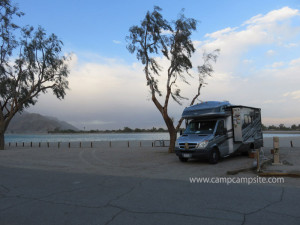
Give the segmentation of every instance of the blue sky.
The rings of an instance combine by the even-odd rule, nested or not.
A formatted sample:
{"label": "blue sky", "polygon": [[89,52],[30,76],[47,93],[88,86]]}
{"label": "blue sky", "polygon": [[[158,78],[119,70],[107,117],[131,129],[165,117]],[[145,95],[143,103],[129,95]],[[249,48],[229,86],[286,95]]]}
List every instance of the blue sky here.
{"label": "blue sky", "polygon": [[[41,25],[49,32],[53,32],[63,39],[65,46],[65,50],[71,52],[93,52],[106,57],[119,57],[128,62],[136,60],[128,52],[125,47],[125,38],[128,33],[129,26],[138,24],[144,17],[148,10],[152,10],[154,5],[160,6],[163,10],[163,14],[167,19],[172,20],[176,18],[181,9],[185,9],[186,16],[195,18],[200,22],[198,30],[192,37],[198,40],[202,40],[206,33],[211,33],[229,26],[232,27],[238,26],[243,22],[255,15],[268,13],[269,11],[289,5],[293,5],[299,8],[300,2],[295,0],[285,1],[278,0],[250,1],[226,0],[209,1],[197,0],[188,0],[184,1],[180,0],[149,1],[133,0],[128,1],[78,0],[53,0],[49,1],[28,0],[24,1],[16,1],[22,11],[26,13],[26,16],[22,18],[22,23],[36,26]],[[121,42],[120,47],[114,42]]]}
{"label": "blue sky", "polygon": [[[185,15],[196,19],[200,22],[197,30],[192,37],[198,50],[193,58],[193,65],[201,64],[201,57],[203,50],[221,49],[221,53],[215,68],[215,73],[213,77],[207,80],[208,84],[202,91],[201,100],[228,100],[234,104],[248,105],[262,108],[264,124],[300,124],[300,90],[299,86],[300,52],[300,0],[266,0],[255,1],[227,0],[205,1],[200,0],[172,1],[137,1],[55,0],[47,1],[29,0],[15,1],[26,15],[18,21],[24,25],[29,24],[35,26],[41,25],[49,33],[56,33],[64,41],[64,52],[72,54],[70,81],[70,89],[65,100],[61,102],[53,97],[50,93],[41,97],[37,105],[29,109],[29,111],[57,117],[71,123],[81,129],[85,127],[89,129],[113,129],[127,127],[138,128],[157,126],[165,126],[160,115],[150,100],[142,68],[134,56],[127,52],[125,38],[131,25],[138,25],[148,10],[152,10],[154,5],[158,5],[163,9],[162,14],[169,20],[176,19],[181,9],[185,8]],[[188,105],[188,101],[181,106],[172,103],[170,107],[170,113],[175,120],[179,118],[184,106]],[[195,87],[182,85],[182,91],[185,96],[192,97]],[[161,59],[161,65],[167,65],[165,61]]]}

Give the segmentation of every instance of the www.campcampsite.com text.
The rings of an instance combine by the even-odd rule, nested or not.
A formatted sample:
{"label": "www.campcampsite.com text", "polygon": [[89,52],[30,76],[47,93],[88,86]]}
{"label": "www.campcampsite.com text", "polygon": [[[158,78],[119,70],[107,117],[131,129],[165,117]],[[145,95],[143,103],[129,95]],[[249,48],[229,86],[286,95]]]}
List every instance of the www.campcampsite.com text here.
{"label": "www.campcampsite.com text", "polygon": [[261,177],[257,176],[255,177],[190,177],[189,179],[190,183],[202,183],[221,184],[228,184],[226,185],[233,184],[249,184],[247,185],[254,184],[283,184],[284,182],[284,178],[282,177]]}

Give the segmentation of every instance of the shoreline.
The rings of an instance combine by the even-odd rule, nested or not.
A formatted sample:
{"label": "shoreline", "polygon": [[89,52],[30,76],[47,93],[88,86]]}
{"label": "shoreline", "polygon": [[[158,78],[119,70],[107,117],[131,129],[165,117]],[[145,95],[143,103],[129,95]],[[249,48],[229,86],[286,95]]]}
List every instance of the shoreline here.
{"label": "shoreline", "polygon": [[[111,146],[117,146],[122,148],[137,147],[163,147],[167,148],[169,145],[169,140],[165,139],[155,140],[154,139],[148,140],[144,139],[144,140],[129,139],[125,140],[80,140],[56,140],[34,141],[6,141],[5,144],[6,148],[8,149],[16,147],[21,148],[27,147],[34,148],[47,147],[47,148],[51,147],[58,148],[85,148],[83,147],[92,148],[97,148],[106,147],[111,148]],[[300,148],[300,136],[285,136],[283,137],[279,137],[279,143],[280,147],[296,147]],[[268,137],[263,138],[264,143],[264,147],[270,148],[273,147],[273,137],[272,136]]]}
{"label": "shoreline", "polygon": [[[56,133],[52,132],[44,133],[45,132],[38,133],[40,132],[34,133],[13,133],[7,132],[9,133],[5,133],[5,135],[72,135],[93,134],[151,134],[164,133],[168,133],[168,131],[157,131],[153,132],[149,131],[143,131],[141,132],[54,132]],[[265,130],[264,129],[263,134],[300,134],[300,130]]]}
{"label": "shoreline", "polygon": [[[152,145],[148,144],[156,141],[168,141],[169,139],[168,133],[124,133],[120,134],[82,134],[84,135],[76,134],[40,134],[42,135],[34,134],[5,134],[5,145],[16,145],[18,142],[18,146],[25,145],[29,146],[32,142],[34,146],[40,143],[48,144],[48,142],[54,145],[58,145],[58,143],[67,145],[69,143],[77,143],[78,146],[80,142],[81,143],[86,145],[90,145],[92,141],[94,145],[98,145],[101,143],[119,143],[124,142],[128,146],[128,142],[133,143],[137,143],[138,146],[140,142],[144,143],[148,143],[145,145]],[[264,142],[268,147],[274,136],[278,136],[280,139],[281,145],[286,147],[291,146],[291,141],[294,146],[300,146],[300,131],[266,131],[268,132],[263,132],[264,136]]]}

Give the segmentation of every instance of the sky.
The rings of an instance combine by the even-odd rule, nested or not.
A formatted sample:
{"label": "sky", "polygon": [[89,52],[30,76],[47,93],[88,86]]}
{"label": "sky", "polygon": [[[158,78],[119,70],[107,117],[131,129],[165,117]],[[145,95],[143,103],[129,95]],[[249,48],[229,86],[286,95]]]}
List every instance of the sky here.
{"label": "sky", "polygon": [[[214,75],[206,80],[207,85],[201,90],[200,101],[228,101],[233,104],[262,108],[262,123],[267,125],[283,123],[287,126],[300,123],[300,0],[244,0],[223,0],[205,1],[201,0],[169,1],[113,0],[109,1],[95,0],[16,0],[14,1],[25,14],[17,23],[23,25],[42,26],[48,34],[55,33],[64,43],[63,54],[71,54],[69,81],[70,88],[65,99],[61,101],[55,98],[51,92],[40,96],[37,104],[29,108],[28,111],[54,117],[66,121],[80,129],[120,129],[124,127],[139,128],[166,127],[160,114],[151,100],[142,65],[126,48],[126,37],[131,26],[140,24],[147,11],[152,11],[155,5],[160,6],[164,17],[169,20],[176,20],[183,7],[185,16],[199,20],[198,29],[191,37],[197,49],[191,60],[195,68],[202,63],[202,53],[220,49],[220,54],[214,68]],[[184,101],[181,106],[172,101],[170,105],[169,113],[177,122],[185,106],[189,106],[189,101]],[[190,78],[191,85],[179,84],[183,95],[191,100],[196,91],[195,79]],[[161,74],[160,87],[164,94],[165,75]],[[168,64],[166,60],[158,58],[160,65],[167,69]]]}

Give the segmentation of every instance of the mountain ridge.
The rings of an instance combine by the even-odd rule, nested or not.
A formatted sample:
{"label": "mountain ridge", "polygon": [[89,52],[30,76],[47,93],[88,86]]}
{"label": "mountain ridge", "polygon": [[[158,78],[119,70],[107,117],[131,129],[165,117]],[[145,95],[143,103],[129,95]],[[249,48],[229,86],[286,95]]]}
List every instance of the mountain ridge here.
{"label": "mountain ridge", "polygon": [[62,121],[54,117],[45,116],[37,113],[30,113],[25,111],[20,114],[16,114],[12,120],[11,121],[7,129],[6,133],[19,133],[17,134],[24,133],[48,133],[49,131],[60,130],[73,130],[78,131],[78,128],[64,121]]}

